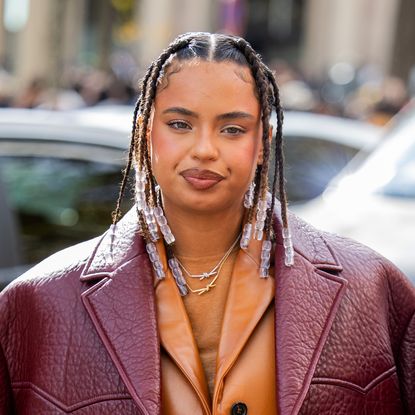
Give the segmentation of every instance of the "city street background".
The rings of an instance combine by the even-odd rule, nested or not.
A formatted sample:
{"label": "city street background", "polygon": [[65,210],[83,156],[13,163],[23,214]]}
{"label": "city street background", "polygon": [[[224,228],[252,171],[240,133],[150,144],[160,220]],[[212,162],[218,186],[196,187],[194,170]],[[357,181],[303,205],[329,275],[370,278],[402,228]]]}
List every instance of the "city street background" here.
{"label": "city street background", "polygon": [[335,114],[383,124],[415,93],[415,49],[412,44],[415,37],[415,3],[410,0],[125,0],[0,0],[0,106],[64,109],[108,103],[132,103],[136,97],[138,80],[149,63],[177,34],[189,31],[217,31],[245,36],[262,55],[264,59],[277,73],[285,108]]}

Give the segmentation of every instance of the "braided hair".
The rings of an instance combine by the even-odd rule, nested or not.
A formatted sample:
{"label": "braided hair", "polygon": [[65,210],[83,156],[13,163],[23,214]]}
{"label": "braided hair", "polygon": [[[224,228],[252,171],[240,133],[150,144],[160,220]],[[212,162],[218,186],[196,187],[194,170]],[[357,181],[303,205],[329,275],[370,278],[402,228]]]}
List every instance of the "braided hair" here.
{"label": "braided hair", "polygon": [[[161,82],[165,79],[168,67],[174,62],[180,63],[194,59],[198,59],[215,62],[224,62],[229,61],[241,66],[249,67],[255,83],[256,91],[261,107],[261,119],[263,130],[262,138],[263,152],[263,163],[257,167],[254,180],[256,184],[253,197],[253,205],[248,212],[248,222],[252,222],[255,210],[259,200],[265,200],[267,192],[271,153],[270,132],[270,119],[273,110],[276,114],[277,124],[274,136],[275,142],[275,166],[272,174],[271,195],[271,205],[267,212],[264,231],[269,240],[272,230],[272,218],[277,192],[281,205],[281,213],[283,228],[288,230],[287,201],[285,190],[282,129],[283,119],[278,87],[274,75],[247,41],[239,37],[227,35],[198,32],[181,35],[174,40],[149,67],[141,83],[141,92],[135,107],[127,165],[123,173],[123,177],[115,210],[112,215],[115,225],[121,216],[121,203],[125,190],[129,174],[134,163],[139,170],[145,173],[149,184],[145,192],[146,204],[152,207],[157,206],[157,185],[152,173],[148,144],[149,125],[151,113],[157,91]],[[151,240],[143,214],[139,212],[139,218],[141,231],[146,240]]]}

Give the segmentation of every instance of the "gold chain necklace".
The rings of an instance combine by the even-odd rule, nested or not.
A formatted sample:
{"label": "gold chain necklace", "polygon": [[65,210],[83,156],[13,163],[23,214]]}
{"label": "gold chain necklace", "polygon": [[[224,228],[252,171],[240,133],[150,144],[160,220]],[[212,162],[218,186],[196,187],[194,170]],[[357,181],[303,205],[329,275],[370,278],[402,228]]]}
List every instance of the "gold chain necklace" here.
{"label": "gold chain necklace", "polygon": [[201,295],[209,291],[216,286],[215,282],[216,282],[220,274],[220,272],[224,264],[232,252],[240,238],[241,234],[239,234],[235,241],[222,258],[219,262],[213,269],[213,270],[208,273],[196,274],[191,274],[177,258],[176,259],[181,267],[189,277],[194,278],[198,278],[201,280],[208,278],[213,275],[215,275],[212,281],[209,282],[204,288],[196,289],[192,289],[186,280],[186,285],[192,293],[196,294]]}

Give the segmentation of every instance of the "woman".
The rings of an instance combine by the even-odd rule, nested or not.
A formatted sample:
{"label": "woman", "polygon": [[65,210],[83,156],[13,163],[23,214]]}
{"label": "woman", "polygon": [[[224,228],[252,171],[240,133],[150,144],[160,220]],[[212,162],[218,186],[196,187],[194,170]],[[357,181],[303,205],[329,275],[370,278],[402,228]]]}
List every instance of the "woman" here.
{"label": "woman", "polygon": [[[365,247],[333,235],[320,233],[292,215],[288,220],[284,188],[282,145],[282,115],[274,76],[244,39],[229,36],[194,33],[180,36],[149,66],[135,111],[129,159],[114,217],[114,223],[104,236],[57,253],[18,279],[0,295],[0,413],[5,414],[283,414],[415,414],[415,291],[397,268]],[[135,208],[119,221],[121,201],[130,168],[136,169]],[[271,141],[275,140],[276,154],[274,180],[268,185]],[[269,121],[273,109],[278,117],[274,134]],[[274,202],[277,186],[280,203]]]}

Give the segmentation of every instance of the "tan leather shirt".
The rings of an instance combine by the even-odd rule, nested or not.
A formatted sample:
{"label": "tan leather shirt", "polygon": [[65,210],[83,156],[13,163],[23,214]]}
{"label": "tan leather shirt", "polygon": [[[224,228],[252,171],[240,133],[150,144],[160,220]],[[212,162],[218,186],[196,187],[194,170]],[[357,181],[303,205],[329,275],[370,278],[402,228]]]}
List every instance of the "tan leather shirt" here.
{"label": "tan leather shirt", "polygon": [[[256,241],[250,244],[248,251],[239,251],[233,270],[223,320],[221,336],[218,351],[214,393],[211,402],[205,377],[196,343],[184,305],[171,274],[156,285],[156,300],[161,348],[162,398],[162,414],[167,415],[224,415],[232,414],[232,406],[237,403],[245,404],[250,414],[276,415],[275,360],[274,316],[274,278],[260,279],[258,273],[260,253],[260,244]],[[164,249],[160,243],[158,248],[162,261],[166,261]]]}

